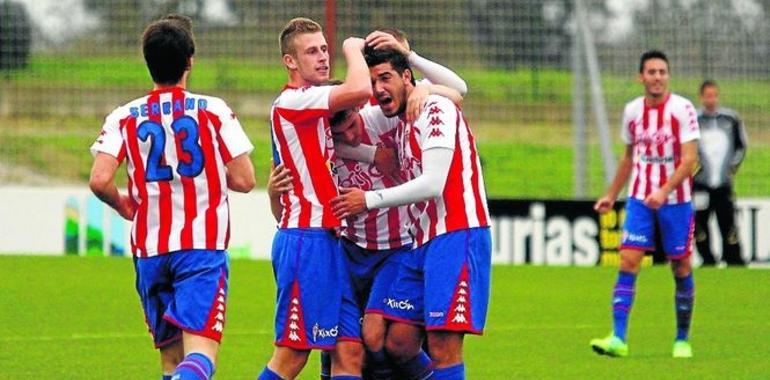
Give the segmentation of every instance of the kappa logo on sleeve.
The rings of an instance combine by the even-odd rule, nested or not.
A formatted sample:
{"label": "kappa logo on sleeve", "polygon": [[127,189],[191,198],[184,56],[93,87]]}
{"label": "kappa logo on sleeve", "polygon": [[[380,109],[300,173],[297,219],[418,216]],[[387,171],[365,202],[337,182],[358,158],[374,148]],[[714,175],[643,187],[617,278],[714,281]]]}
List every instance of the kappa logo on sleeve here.
{"label": "kappa logo on sleeve", "polygon": [[440,117],[436,116],[432,116],[429,122],[430,127],[431,126],[443,125],[444,124]]}
{"label": "kappa logo on sleeve", "polygon": [[429,138],[436,137],[442,137],[445,135],[437,128],[433,128],[429,134],[428,136]]}

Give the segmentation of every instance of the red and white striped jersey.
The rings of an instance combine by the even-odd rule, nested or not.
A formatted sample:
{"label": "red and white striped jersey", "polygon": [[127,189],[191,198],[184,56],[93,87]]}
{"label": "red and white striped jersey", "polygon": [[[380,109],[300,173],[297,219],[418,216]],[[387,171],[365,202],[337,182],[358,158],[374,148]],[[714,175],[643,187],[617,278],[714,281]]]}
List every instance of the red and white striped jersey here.
{"label": "red and white striped jersey", "polygon": [[106,119],[99,136],[91,147],[92,154],[103,152],[116,157],[121,161],[127,157],[128,191],[136,206],[131,235],[132,251],[135,256],[144,257],[159,255],[180,250],[197,249],[223,250],[227,248],[230,234],[229,215],[225,164],[237,156],[251,152],[253,147],[232,110],[219,98],[191,93],[179,87],[155,91],[115,109]]}
{"label": "red and white striped jersey", "polygon": [[274,164],[284,163],[293,175],[293,189],[283,194],[281,200],[283,210],[279,224],[279,228],[336,228],[342,224],[331,211],[330,201],[338,195],[335,161],[336,157],[329,122],[329,97],[334,86],[309,86],[298,88],[286,86],[272,105],[271,114],[271,123]]}
{"label": "red and white striped jersey", "polygon": [[[700,138],[696,109],[690,101],[676,94],[669,94],[663,103],[654,107],[647,106],[644,97],[637,98],[626,105],[624,110],[621,129],[621,137],[624,142],[633,146],[633,166],[629,190],[629,197],[642,200],[665,184],[681,163],[681,145]],[[692,175],[668,195],[667,204],[674,204],[691,201],[692,183]]]}
{"label": "red and white striped jersey", "polygon": [[488,226],[490,220],[487,205],[485,187],[478,153],[473,135],[460,109],[448,99],[437,95],[431,95],[426,102],[425,110],[413,124],[400,123],[397,130],[398,151],[405,177],[411,180],[420,176],[422,172],[422,152],[432,148],[448,148],[454,151],[445,187],[441,195],[421,204],[412,205],[409,210],[415,246],[419,246],[442,234],[457,230]]}
{"label": "red and white striped jersey", "polygon": [[[395,249],[411,243],[411,237],[408,230],[408,223],[407,206],[375,209],[350,217],[343,221],[341,234],[364,249],[375,250]],[[373,164],[339,158],[337,166],[340,187],[356,187],[365,191],[386,188],[398,185],[396,181],[380,172]],[[362,109],[359,113],[364,126],[361,142],[365,144],[397,149],[396,138],[396,128],[399,122],[398,118],[387,118],[382,112],[378,106],[370,106]]]}

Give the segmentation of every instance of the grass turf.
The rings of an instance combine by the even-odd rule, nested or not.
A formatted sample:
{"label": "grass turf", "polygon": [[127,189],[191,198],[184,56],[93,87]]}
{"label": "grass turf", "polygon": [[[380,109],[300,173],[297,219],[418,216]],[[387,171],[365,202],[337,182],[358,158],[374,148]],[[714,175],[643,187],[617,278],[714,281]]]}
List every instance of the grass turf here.
{"label": "grass turf", "polygon": [[[758,378],[770,372],[766,355],[770,333],[770,305],[765,301],[770,294],[770,277],[766,271],[742,269],[700,269],[696,271],[696,300],[692,338],[695,356],[692,360],[674,360],[669,356],[674,332],[673,285],[668,268],[661,267],[645,268],[639,280],[629,333],[630,357],[621,360],[595,356],[587,342],[610,331],[610,294],[616,271],[611,268],[576,268],[496,266],[493,271],[490,311],[485,336],[467,338],[465,354],[468,379],[551,378],[697,378],[701,379]],[[160,378],[158,359],[147,334],[134,285],[132,265],[129,259],[107,258],[0,256],[0,293],[3,299],[0,309],[0,379],[43,379]],[[254,379],[271,354],[274,287],[269,262],[236,260],[231,263],[231,279],[226,330],[217,373],[218,379]],[[316,353],[300,379],[318,379]]]}

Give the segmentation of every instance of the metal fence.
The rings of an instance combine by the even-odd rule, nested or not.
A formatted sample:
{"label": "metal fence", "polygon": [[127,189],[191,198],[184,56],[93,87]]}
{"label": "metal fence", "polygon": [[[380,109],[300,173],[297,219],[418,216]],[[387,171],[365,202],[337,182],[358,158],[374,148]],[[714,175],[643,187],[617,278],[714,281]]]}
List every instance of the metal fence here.
{"label": "metal fence", "polygon": [[[279,60],[276,36],[285,22],[295,16],[312,17],[334,33],[334,47],[349,35],[363,36],[378,26],[398,27],[408,33],[412,47],[421,54],[456,70],[470,85],[464,108],[479,137],[482,155],[487,151],[488,181],[499,184],[490,192],[511,196],[571,197],[574,193],[594,197],[605,187],[595,115],[590,112],[590,88],[573,85],[573,49],[579,24],[574,0],[439,0],[435,1],[381,0],[175,0],[0,0],[0,183],[84,183],[90,164],[87,148],[100,125],[100,119],[114,107],[147,91],[150,82],[140,54],[139,37],[146,23],[172,11],[192,16],[198,46],[191,88],[223,97],[239,112],[254,139],[267,140],[267,114],[270,102],[286,77]],[[723,104],[739,111],[748,127],[750,150],[738,182],[739,196],[770,195],[770,183],[767,178],[770,138],[765,127],[770,115],[770,22],[770,2],[757,0],[586,0],[584,24],[593,38],[614,151],[619,153],[618,124],[622,105],[643,91],[635,81],[640,52],[659,47],[670,55],[672,76],[671,89],[697,102],[698,84],[704,79],[714,79],[721,83]],[[585,193],[577,191],[572,162],[575,153],[572,130],[576,101],[587,117]],[[549,157],[569,163],[552,169]],[[539,191],[561,186],[567,190]],[[340,65],[336,65],[336,75],[343,75]]]}

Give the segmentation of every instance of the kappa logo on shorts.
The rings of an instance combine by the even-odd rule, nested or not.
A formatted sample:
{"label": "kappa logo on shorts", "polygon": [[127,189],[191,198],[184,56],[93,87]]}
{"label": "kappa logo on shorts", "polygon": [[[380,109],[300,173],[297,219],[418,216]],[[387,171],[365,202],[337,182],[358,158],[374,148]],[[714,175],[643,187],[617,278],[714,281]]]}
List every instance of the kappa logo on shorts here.
{"label": "kappa logo on shorts", "polygon": [[466,263],[462,269],[456,286],[454,298],[448,311],[446,326],[456,328],[467,329],[471,327],[470,292],[468,267]]}
{"label": "kappa logo on shorts", "polygon": [[216,302],[216,310],[217,310],[215,318],[215,323],[211,326],[211,330],[221,333],[223,329],[225,319],[224,315],[225,311],[225,300],[226,294],[224,289],[220,287],[218,294]]}
{"label": "kappa logo on shorts", "polygon": [[388,307],[392,309],[407,310],[413,310],[415,307],[411,304],[409,300],[398,300],[390,298],[384,298],[383,301]]}

